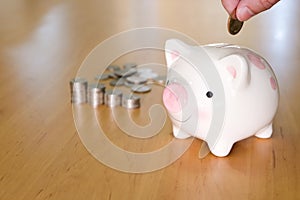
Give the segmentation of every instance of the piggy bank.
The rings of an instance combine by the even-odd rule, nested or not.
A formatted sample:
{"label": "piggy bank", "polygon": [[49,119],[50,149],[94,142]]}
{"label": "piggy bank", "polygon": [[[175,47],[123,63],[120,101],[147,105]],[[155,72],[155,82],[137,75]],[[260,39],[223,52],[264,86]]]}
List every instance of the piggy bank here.
{"label": "piggy bank", "polygon": [[[184,139],[190,137],[195,137],[207,142],[210,151],[215,155],[221,157],[228,155],[234,143],[254,135],[259,138],[269,138],[272,134],[272,121],[278,108],[279,94],[277,81],[274,73],[269,64],[261,56],[249,49],[229,44],[215,44],[200,46],[190,46],[179,40],[171,39],[165,43],[165,53],[168,70],[166,85],[163,92],[163,103],[172,122],[173,134],[176,138]],[[210,69],[213,73],[207,73]],[[220,87],[216,89],[217,83]]]}

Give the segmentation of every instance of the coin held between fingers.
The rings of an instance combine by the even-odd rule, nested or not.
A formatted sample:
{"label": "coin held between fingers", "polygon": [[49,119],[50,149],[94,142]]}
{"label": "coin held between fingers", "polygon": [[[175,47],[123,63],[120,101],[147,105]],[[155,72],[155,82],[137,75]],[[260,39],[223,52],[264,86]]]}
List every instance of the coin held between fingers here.
{"label": "coin held between fingers", "polygon": [[235,35],[240,32],[240,31],[242,28],[244,22],[240,21],[236,18],[236,10],[234,10],[232,14],[229,16],[227,25],[228,31],[230,34]]}

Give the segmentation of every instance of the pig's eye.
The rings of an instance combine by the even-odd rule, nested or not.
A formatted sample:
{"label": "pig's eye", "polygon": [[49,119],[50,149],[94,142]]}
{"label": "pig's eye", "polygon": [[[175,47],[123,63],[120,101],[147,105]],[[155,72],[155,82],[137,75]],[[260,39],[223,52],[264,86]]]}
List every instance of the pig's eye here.
{"label": "pig's eye", "polygon": [[213,96],[213,92],[209,91],[206,93],[206,95],[208,98],[212,98]]}

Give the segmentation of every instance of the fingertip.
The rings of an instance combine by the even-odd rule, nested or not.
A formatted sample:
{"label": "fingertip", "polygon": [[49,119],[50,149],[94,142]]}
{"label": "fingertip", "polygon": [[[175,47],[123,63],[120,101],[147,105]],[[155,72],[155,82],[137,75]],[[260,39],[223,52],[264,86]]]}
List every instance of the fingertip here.
{"label": "fingertip", "polygon": [[237,19],[240,21],[246,21],[255,15],[255,13],[250,9],[246,6],[244,7],[237,8],[236,15]]}

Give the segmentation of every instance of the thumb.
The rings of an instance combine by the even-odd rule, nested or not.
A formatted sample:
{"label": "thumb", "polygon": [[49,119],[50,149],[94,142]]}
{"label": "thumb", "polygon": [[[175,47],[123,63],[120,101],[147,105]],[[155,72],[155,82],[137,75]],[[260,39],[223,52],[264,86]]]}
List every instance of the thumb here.
{"label": "thumb", "polygon": [[237,17],[240,21],[245,21],[249,19],[255,15],[269,9],[270,8],[278,2],[280,0],[243,0],[245,1],[240,1],[237,7],[236,15]]}

